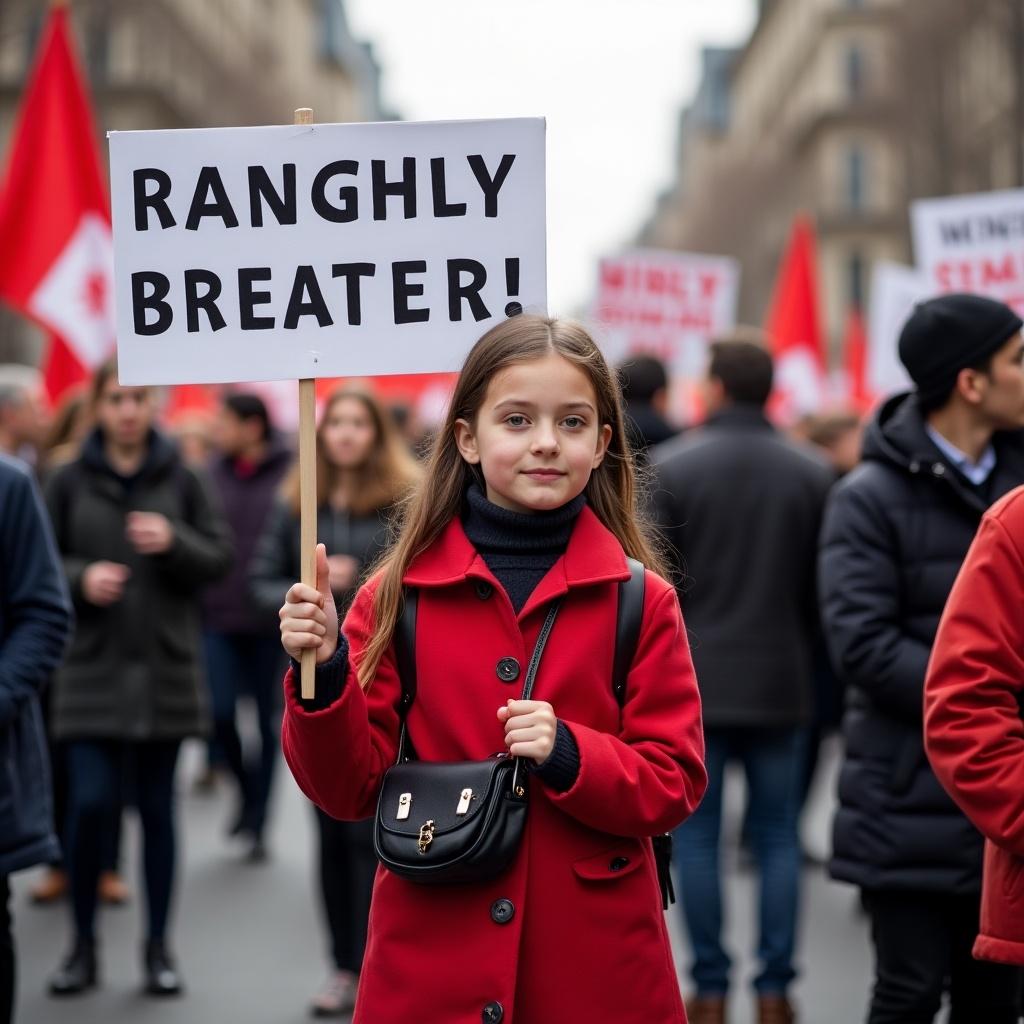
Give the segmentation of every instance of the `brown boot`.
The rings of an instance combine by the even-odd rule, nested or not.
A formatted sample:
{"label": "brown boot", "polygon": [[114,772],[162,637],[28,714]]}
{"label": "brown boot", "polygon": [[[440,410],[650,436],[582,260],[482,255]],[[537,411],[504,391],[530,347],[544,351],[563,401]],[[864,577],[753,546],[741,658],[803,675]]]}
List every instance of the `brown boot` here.
{"label": "brown boot", "polygon": [[118,906],[126,904],[130,899],[130,890],[116,871],[109,870],[101,873],[97,889],[100,900],[105,904]]}
{"label": "brown boot", "polygon": [[726,1001],[724,996],[705,996],[695,995],[686,1001],[685,1007],[689,1024],[726,1024]]}
{"label": "brown boot", "polygon": [[43,905],[55,902],[63,898],[67,893],[69,886],[69,881],[66,872],[59,868],[51,867],[35,886],[30,890],[30,897],[33,903]]}
{"label": "brown boot", "polygon": [[782,995],[760,995],[757,1000],[758,1006],[758,1024],[795,1024],[796,1016],[794,1008],[786,996]]}

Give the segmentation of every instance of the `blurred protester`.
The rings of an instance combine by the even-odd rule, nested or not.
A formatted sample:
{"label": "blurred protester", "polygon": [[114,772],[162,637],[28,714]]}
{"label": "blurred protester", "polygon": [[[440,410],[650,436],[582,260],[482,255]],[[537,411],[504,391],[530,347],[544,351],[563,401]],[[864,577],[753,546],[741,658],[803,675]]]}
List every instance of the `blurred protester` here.
{"label": "blurred protester", "polygon": [[[382,405],[367,391],[345,386],[332,394],[324,406],[317,433],[317,538],[327,546],[331,586],[339,613],[343,617],[365,572],[385,550],[389,541],[389,521],[397,505],[418,481],[419,470]],[[366,939],[367,922],[376,862],[372,839],[372,822],[341,822],[316,809],[319,838],[319,869],[322,904],[329,932],[334,971],[312,1001],[311,1009],[315,1016],[343,1015],[353,1010]],[[286,483],[286,499],[275,509],[252,563],[251,579],[259,605],[275,617],[289,588],[301,575],[298,467]]]}
{"label": "blurred protester", "polygon": [[646,454],[648,449],[675,436],[677,430],[669,424],[665,416],[668,405],[668,375],[664,364],[655,357],[648,355],[637,355],[621,363],[617,369],[625,405],[627,431],[631,445],[636,452]]}
{"label": "blurred protester", "polygon": [[860,461],[863,442],[864,424],[860,417],[851,413],[831,413],[811,418],[806,425],[805,432],[806,440],[820,450],[834,468],[837,478],[844,476],[852,470]]}
{"label": "blurred protester", "polygon": [[[249,594],[248,574],[252,557],[292,455],[273,429],[264,400],[252,393],[226,394],[213,430],[218,454],[211,462],[209,476],[222,504],[233,536],[236,558],[229,574],[206,590],[203,600],[204,646],[212,702],[214,734],[225,761],[238,784],[239,808],[229,833],[247,836],[252,842],[247,856],[253,862],[265,859],[264,828],[278,748],[279,682],[284,669],[276,617],[256,608]],[[239,695],[252,696],[261,740],[258,759],[247,765],[236,723],[236,706]]]}
{"label": "blurred protester", "polygon": [[41,396],[41,379],[37,370],[20,364],[2,364],[0,368],[0,453],[21,458],[34,467],[38,459],[38,450],[43,438],[45,427],[45,414]]}
{"label": "blurred protester", "polygon": [[114,826],[125,772],[134,775],[136,801],[144,834],[144,873],[149,921],[144,959],[146,992],[156,995],[178,994],[183,985],[165,941],[175,862],[173,780],[181,739],[203,733],[207,717],[200,668],[199,589],[228,571],[231,555],[226,526],[199,477],[182,463],[173,446],[154,429],[155,397],[152,389],[119,387],[115,363],[107,362],[93,379],[90,402],[97,426],[84,443],[81,456],[55,472],[47,487],[47,501],[79,619],[71,649],[54,685],[53,722],[56,738],[66,741],[70,783],[67,844],[75,934],[73,948],[49,983],[52,995],[75,995],[97,983],[96,900],[105,837]]}
{"label": "blurred protester", "polygon": [[[84,390],[77,390],[64,395],[54,412],[42,438],[36,467],[39,478],[45,482],[55,469],[78,456],[81,444],[91,428],[88,400]],[[54,738],[50,713],[51,687],[46,687],[42,699],[50,758],[55,824],[62,852],[65,846],[64,830],[67,822],[67,767],[64,746]],[[131,899],[131,892],[119,873],[121,827],[119,814],[117,824],[105,839],[103,865],[98,884],[98,894],[101,901],[110,906],[124,905]],[[59,857],[30,889],[32,902],[45,906],[64,898],[70,885],[63,858]]]}
{"label": "blurred protester", "polygon": [[925,685],[925,741],[930,762],[948,792],[986,838],[980,930],[972,951],[977,958],[1024,966],[1024,692],[1024,558],[1021,541],[1024,536],[1024,488],[1017,489],[986,513],[948,600],[935,641]]}
{"label": "blurred protester", "polygon": [[925,755],[921,716],[926,668],[942,610],[982,516],[991,503],[1024,480],[1024,343],[1021,320],[1008,306],[977,296],[952,294],[917,305],[899,339],[899,355],[916,387],[914,393],[893,397],[881,407],[866,431],[863,462],[832,491],[822,535],[820,579],[824,625],[834,664],[849,689],[843,724],[847,752],[839,780],[840,806],[834,822],[832,877],[858,885],[871,920],[875,973],[868,1024],[932,1022],[948,987],[954,1023],[1017,1024],[1014,970],[972,960],[969,950],[978,926],[983,839],[939,785]]}
{"label": "blurred protester", "polygon": [[192,412],[178,415],[167,429],[170,437],[176,445],[185,465],[196,468],[206,467],[210,461],[216,454],[216,446],[214,441],[215,425],[211,415],[205,412]]}
{"label": "blurred protester", "polygon": [[57,859],[59,850],[53,827],[50,780],[39,694],[60,660],[71,626],[71,607],[56,548],[43,506],[28,468],[16,460],[0,454],[0,688],[0,842],[0,1024],[9,1024],[13,1018],[15,979],[15,952],[10,908],[9,876],[15,871]]}
{"label": "blurred protester", "polygon": [[739,759],[747,774],[749,836],[760,870],[760,972],[754,982],[760,1024],[785,1024],[795,1018],[787,993],[793,979],[800,862],[797,828],[804,735],[811,708],[811,647],[817,619],[814,583],[817,534],[832,473],[813,453],[786,440],[767,420],[764,409],[773,385],[773,362],[765,349],[745,339],[714,342],[705,386],[706,424],[652,451],[658,516],[686,584],[679,589],[687,625],[695,640],[693,656],[702,698],[709,786],[701,806],[675,833],[684,917],[694,954],[692,977],[697,992],[687,1005],[691,1024],[717,1024],[725,1020],[731,961],[722,944],[720,845],[723,780],[727,761]]}
{"label": "blurred protester", "polygon": [[88,398],[84,392],[76,391],[65,395],[58,404],[42,442],[41,466],[44,477],[58,467],[78,457],[82,443],[92,428]]}

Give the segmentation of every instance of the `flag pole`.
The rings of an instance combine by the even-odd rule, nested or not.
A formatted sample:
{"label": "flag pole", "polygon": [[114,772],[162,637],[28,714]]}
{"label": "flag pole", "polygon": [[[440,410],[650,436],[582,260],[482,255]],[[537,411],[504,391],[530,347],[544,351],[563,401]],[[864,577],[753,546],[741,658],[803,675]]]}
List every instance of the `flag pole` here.
{"label": "flag pole", "polygon": [[[300,542],[301,582],[309,586],[316,587],[317,505],[315,411],[315,378],[299,379],[299,456],[300,478]],[[313,648],[302,651],[301,664],[301,694],[303,699],[312,699],[315,695],[315,679],[316,653]],[[313,125],[313,109],[300,107],[294,111],[294,125]]]}

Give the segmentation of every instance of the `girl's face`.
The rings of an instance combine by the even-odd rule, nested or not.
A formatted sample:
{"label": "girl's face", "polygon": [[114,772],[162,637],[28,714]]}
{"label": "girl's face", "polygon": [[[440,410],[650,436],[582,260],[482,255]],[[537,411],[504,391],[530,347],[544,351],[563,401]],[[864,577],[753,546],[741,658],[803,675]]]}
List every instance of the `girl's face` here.
{"label": "girl's face", "polygon": [[371,413],[359,398],[347,397],[334,402],[330,408],[321,429],[321,435],[326,457],[331,464],[340,469],[357,469],[366,463],[377,440],[375,426]]}
{"label": "girl's face", "polygon": [[584,371],[560,355],[552,353],[540,358],[507,367],[493,377],[474,421],[456,420],[456,442],[465,461],[480,465],[485,482],[487,497],[492,503],[516,512],[532,512],[559,508],[581,493],[604,456],[612,435],[611,427],[598,421],[596,391]]}
{"label": "girl's face", "polygon": [[95,410],[95,418],[107,439],[117,445],[129,448],[144,444],[155,417],[155,402],[152,390],[146,387],[121,387],[114,376],[106,384],[101,391]]}

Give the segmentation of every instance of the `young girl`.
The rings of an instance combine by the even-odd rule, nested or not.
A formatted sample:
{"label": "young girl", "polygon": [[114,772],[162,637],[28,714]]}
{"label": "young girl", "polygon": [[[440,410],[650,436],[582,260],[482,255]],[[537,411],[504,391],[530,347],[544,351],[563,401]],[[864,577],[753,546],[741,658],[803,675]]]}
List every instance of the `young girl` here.
{"label": "young girl", "polygon": [[[378,869],[368,943],[355,1019],[358,1024],[394,1024],[409,1020],[456,1024],[546,1024],[593,1021],[633,1024],[686,1020],[666,930],[650,836],[672,829],[693,811],[706,788],[699,699],[675,591],[655,570],[646,572],[643,622],[621,710],[611,686],[619,582],[628,577],[627,554],[658,570],[661,564],[639,524],[618,386],[590,336],[572,322],[521,315],[493,327],[468,356],[420,489],[396,546],[356,598],[340,636],[323,547],[318,548],[318,586],[292,585],[281,613],[282,643],[292,656],[316,649],[317,698],[301,701],[294,666],[286,678],[285,756],[302,790],[330,815],[346,820],[373,816],[382,777],[395,760],[399,737],[400,685],[392,643],[405,585],[419,592],[416,644],[418,692],[408,716],[409,736],[421,761],[480,761],[503,749],[531,764],[529,811],[523,839],[511,868],[491,882],[460,886],[423,886]],[[531,653],[552,601],[563,599],[530,701],[518,700]]]}
{"label": "young girl", "polygon": [[[422,474],[386,411],[370,392],[349,384],[333,392],[324,405],[317,432],[318,535],[332,553],[328,559],[328,584],[336,607],[343,614],[352,602],[360,576],[386,550],[390,517],[397,503],[409,495]],[[364,953],[369,907],[375,867],[371,822],[339,821],[316,808],[319,843],[320,896],[329,932],[333,972],[310,1004],[315,1016],[338,1016],[351,1012]],[[296,466],[285,484],[284,499],[272,513],[249,571],[257,603],[276,616],[282,593],[301,571],[299,477]]]}

